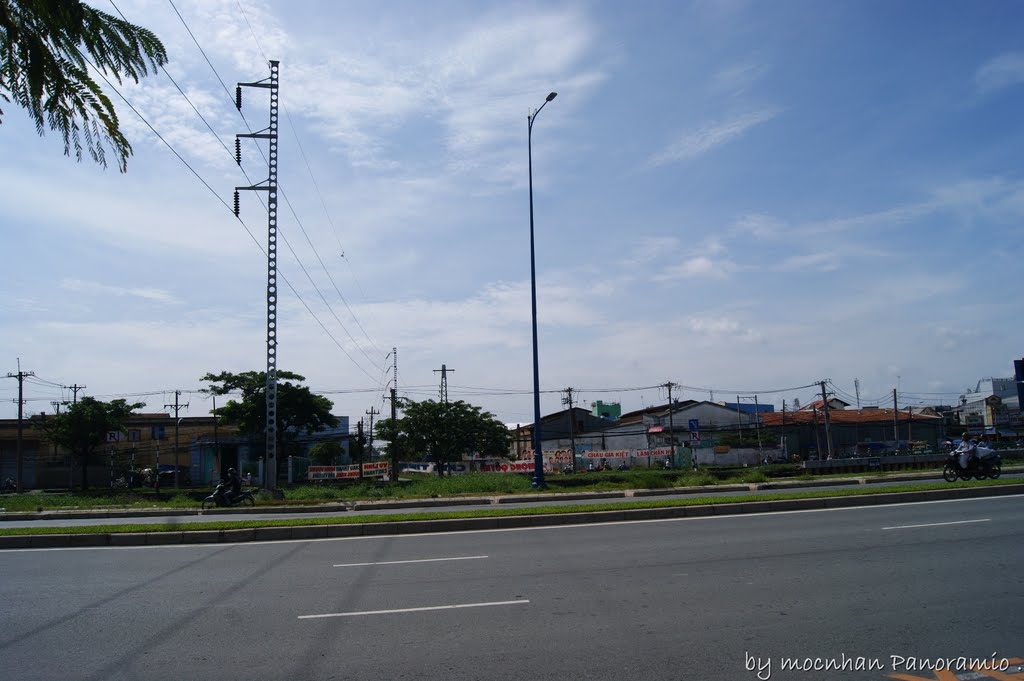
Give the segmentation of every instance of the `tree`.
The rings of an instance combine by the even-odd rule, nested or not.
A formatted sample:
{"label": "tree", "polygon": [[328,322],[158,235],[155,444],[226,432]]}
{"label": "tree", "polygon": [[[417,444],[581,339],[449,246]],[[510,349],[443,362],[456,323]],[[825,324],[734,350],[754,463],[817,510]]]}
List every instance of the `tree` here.
{"label": "tree", "polygon": [[125,172],[127,159],[133,151],[121,130],[114,106],[90,73],[90,67],[121,84],[126,77],[136,81],[167,63],[166,49],[151,31],[91,7],[78,0],[0,0],[0,99],[15,103],[28,111],[40,135],[44,134],[46,125],[63,136],[65,155],[69,155],[73,146],[77,160],[81,161],[84,149],[96,163],[106,167],[105,145],[109,145],[115,154],[120,172]]}
{"label": "tree", "polygon": [[315,465],[322,465],[329,466],[338,464],[344,452],[342,445],[336,440],[327,440],[314,444],[309,451],[309,455]]}
{"label": "tree", "polygon": [[[280,449],[286,454],[293,450],[296,437],[302,433],[309,434],[338,426],[338,419],[330,413],[334,404],[325,397],[313,394],[308,387],[297,384],[305,381],[305,377],[289,371],[277,371],[277,430]],[[217,408],[213,414],[222,418],[224,422],[235,426],[244,434],[255,436],[266,431],[266,372],[249,371],[237,374],[224,371],[216,375],[208,373],[201,380],[211,383],[210,392],[219,395],[241,392],[241,400],[228,400],[225,405]]]}
{"label": "tree", "polygon": [[463,401],[449,402],[401,400],[403,416],[392,425],[390,420],[382,420],[377,425],[377,437],[396,443],[401,456],[410,457],[428,454],[435,463],[439,475],[443,475],[445,464],[478,453],[488,455],[507,455],[510,439],[508,429],[490,413]]}
{"label": "tree", "polygon": [[82,490],[88,489],[87,469],[95,449],[106,441],[107,435],[111,431],[125,432],[127,419],[135,409],[143,407],[144,403],[128,403],[121,398],[106,403],[87,396],[71,405],[65,412],[48,417],[42,421],[40,427],[50,441],[70,451],[73,458],[80,463],[82,470]]}

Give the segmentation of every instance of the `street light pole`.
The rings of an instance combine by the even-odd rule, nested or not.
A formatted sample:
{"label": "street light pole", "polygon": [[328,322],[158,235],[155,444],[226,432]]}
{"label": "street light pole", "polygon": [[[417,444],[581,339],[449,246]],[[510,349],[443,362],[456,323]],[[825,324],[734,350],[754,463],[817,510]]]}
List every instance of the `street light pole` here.
{"label": "street light pole", "polygon": [[534,418],[533,433],[534,465],[535,469],[532,486],[540,489],[545,486],[541,445],[541,425],[538,348],[536,281],[534,230],[533,192],[532,181],[532,128],[536,117],[548,102],[552,101],[558,94],[551,92],[540,107],[528,116],[528,163],[529,185],[530,235],[531,281],[533,361],[534,397]]}

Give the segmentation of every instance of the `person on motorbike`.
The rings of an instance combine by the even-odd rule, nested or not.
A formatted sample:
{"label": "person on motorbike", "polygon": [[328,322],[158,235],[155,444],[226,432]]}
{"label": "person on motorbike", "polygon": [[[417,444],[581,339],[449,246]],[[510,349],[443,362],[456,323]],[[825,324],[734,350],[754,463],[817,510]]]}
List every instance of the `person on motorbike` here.
{"label": "person on motorbike", "polygon": [[227,488],[225,495],[225,499],[228,504],[232,503],[234,499],[241,493],[241,480],[234,468],[229,468],[225,480]]}
{"label": "person on motorbike", "polygon": [[974,453],[976,446],[969,438],[970,437],[968,432],[963,432],[961,441],[954,452],[958,455],[959,464],[960,468],[966,470],[968,467],[970,459]]}

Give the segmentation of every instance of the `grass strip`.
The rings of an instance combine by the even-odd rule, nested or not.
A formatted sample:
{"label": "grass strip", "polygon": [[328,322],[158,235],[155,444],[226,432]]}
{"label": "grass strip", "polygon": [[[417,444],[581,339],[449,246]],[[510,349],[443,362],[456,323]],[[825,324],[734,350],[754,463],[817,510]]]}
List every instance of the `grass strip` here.
{"label": "grass strip", "polygon": [[1001,486],[1020,484],[1020,480],[1009,479],[950,483],[943,482],[918,485],[893,485],[871,488],[854,488],[843,490],[793,492],[778,494],[753,494],[737,496],[709,496],[625,502],[610,504],[589,504],[509,508],[422,512],[369,515],[346,515],[312,518],[257,520],[231,520],[196,523],[187,521],[163,524],[131,524],[49,527],[0,528],[0,536],[76,534],[155,533],[191,531],[212,531],[257,528],[360,524],[452,519],[488,518],[515,516],[575,514],[579,513],[710,505],[726,505],[753,502],[871,495],[946,489]]}

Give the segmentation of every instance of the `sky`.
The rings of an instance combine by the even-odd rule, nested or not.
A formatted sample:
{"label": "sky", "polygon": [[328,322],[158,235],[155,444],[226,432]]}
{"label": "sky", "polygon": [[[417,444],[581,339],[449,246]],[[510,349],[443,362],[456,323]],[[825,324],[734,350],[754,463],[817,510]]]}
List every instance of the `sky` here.
{"label": "sky", "polygon": [[527,117],[557,91],[534,121],[532,146],[541,412],[563,409],[561,389],[573,387],[575,405],[620,401],[624,412],[665,403],[673,382],[672,398],[775,403],[813,400],[820,380],[847,402],[888,405],[949,403],[984,377],[1013,375],[1012,359],[1024,357],[1024,306],[1020,292],[1024,215],[1024,9],[1018,1],[697,1],[577,2],[218,0],[95,0],[93,5],[155,31],[170,54],[166,70],[109,92],[134,151],[125,174],[62,155],[62,141],[51,131],[40,137],[25,112],[6,102],[0,128],[0,252],[0,419],[17,416],[17,370],[35,372],[25,383],[26,412],[52,412],[51,402],[84,395],[144,401],[147,412],[166,411],[178,389],[185,416],[209,414],[202,375],[266,369],[266,213],[261,192],[242,192],[240,221],[230,211],[233,190],[267,178],[260,145],[245,139],[241,170],[233,160],[234,135],[268,125],[267,92],[246,88],[241,116],[233,104],[235,84],[268,77],[268,59],[281,62],[278,369],[296,372],[354,423],[371,411],[388,413],[396,347],[398,394],[415,400],[437,399],[442,366],[447,366],[448,399],[464,399],[510,424],[533,421]]}

